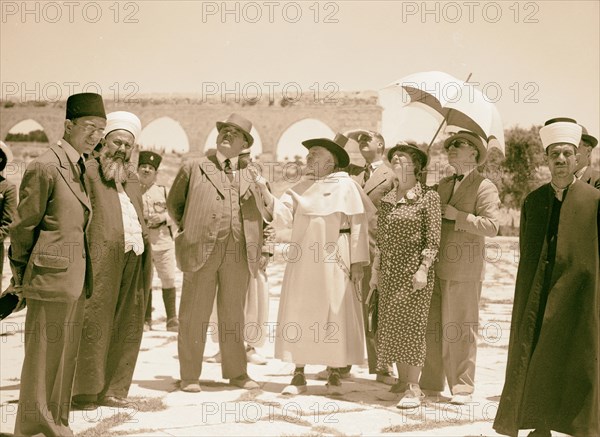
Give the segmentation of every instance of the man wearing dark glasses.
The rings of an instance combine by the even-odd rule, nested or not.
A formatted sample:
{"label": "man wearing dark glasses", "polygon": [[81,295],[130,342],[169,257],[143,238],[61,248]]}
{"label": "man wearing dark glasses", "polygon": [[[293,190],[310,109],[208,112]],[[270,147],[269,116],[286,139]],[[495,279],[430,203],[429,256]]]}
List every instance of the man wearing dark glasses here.
{"label": "man wearing dark glasses", "polygon": [[500,201],[497,188],[491,181],[479,173],[476,167],[485,161],[487,150],[485,143],[478,135],[468,131],[461,131],[447,138],[444,145],[449,163],[455,170],[455,174],[440,180],[437,190],[441,198],[443,219],[439,255],[439,260],[434,266],[436,278],[431,304],[427,332],[427,356],[420,383],[423,389],[432,392],[441,392],[444,388],[444,375],[452,393],[451,403],[459,405],[471,402],[474,389],[479,311],[479,302],[485,271],[485,237],[497,236],[499,225],[498,221]]}

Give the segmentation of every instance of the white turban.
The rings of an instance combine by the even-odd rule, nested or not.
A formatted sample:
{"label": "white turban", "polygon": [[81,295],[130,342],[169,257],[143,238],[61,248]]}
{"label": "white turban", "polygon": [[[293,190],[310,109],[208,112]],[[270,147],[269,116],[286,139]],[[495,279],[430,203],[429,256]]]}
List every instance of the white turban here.
{"label": "white turban", "polygon": [[124,111],[117,111],[107,114],[107,121],[105,129],[105,137],[111,132],[115,130],[125,130],[129,132],[137,139],[142,129],[140,120],[135,114]]}
{"label": "white turban", "polygon": [[565,121],[558,121],[546,125],[540,129],[539,133],[544,149],[547,149],[550,145],[558,143],[564,143],[571,144],[577,147],[580,142],[582,134],[582,127],[575,122]]}

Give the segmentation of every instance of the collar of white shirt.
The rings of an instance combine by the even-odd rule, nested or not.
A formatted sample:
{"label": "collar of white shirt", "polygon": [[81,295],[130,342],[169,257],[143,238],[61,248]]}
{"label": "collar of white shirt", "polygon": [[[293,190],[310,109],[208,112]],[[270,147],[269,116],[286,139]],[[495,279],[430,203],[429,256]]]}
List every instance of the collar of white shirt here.
{"label": "collar of white shirt", "polygon": [[382,164],[383,166],[383,160],[378,160],[373,162],[369,165],[370,167],[372,172],[373,172],[378,169]]}
{"label": "collar of white shirt", "polygon": [[[219,163],[224,170],[225,165],[224,163],[227,158],[219,151],[217,151],[216,156]],[[238,161],[238,157],[231,157],[233,158],[229,158],[231,165],[232,169],[235,171],[237,168]]]}
{"label": "collar of white shirt", "polygon": [[471,170],[464,174],[463,179],[461,180],[456,179],[455,181],[454,188],[453,192],[457,192],[456,191],[462,182],[466,180],[470,175],[472,172],[476,170],[476,168],[471,169]]}
{"label": "collar of white shirt", "polygon": [[72,145],[69,144],[66,140],[62,139],[57,142],[57,143],[60,147],[61,146],[67,155],[67,156],[72,162],[72,163],[76,164],[80,158],[84,157],[76,151]]}

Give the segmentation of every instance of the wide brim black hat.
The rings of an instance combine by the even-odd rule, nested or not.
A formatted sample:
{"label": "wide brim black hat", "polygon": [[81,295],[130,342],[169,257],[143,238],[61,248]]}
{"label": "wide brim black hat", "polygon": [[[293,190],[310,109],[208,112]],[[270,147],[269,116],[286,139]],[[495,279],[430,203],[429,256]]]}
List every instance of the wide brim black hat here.
{"label": "wide brim black hat", "polygon": [[340,168],[346,168],[350,163],[350,156],[344,148],[348,140],[346,136],[338,133],[333,140],[325,138],[310,139],[302,142],[303,145],[308,149],[317,146],[323,147],[332,153],[337,159],[339,169]]}

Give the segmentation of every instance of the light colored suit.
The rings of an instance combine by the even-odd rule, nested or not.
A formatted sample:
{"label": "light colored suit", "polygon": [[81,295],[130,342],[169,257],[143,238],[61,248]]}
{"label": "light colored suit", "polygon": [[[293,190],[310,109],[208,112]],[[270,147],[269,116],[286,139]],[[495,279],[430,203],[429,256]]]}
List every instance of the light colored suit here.
{"label": "light colored suit", "polygon": [[[84,289],[88,296],[92,293],[91,262],[85,234],[91,215],[91,204],[80,178],[76,163],[69,159],[60,141],[28,165],[20,187],[20,200],[14,220],[10,226],[11,245],[9,255],[15,285],[22,285],[28,308],[25,325],[25,356],[22,372],[18,414],[15,429],[15,435],[73,435],[68,423],[72,385],[83,319]],[[45,331],[50,325],[57,334],[50,337]]]}
{"label": "light colored suit", "polygon": [[250,184],[251,179],[247,169],[238,170],[234,179],[231,183],[214,155],[185,163],[177,175],[167,198],[167,209],[178,227],[175,243],[177,264],[184,274],[179,316],[178,350],[182,384],[197,383],[201,373],[203,356],[212,307],[216,294],[220,336],[219,341],[222,358],[222,373],[224,378],[235,378],[246,373],[247,362],[242,332],[244,327],[244,306],[250,275],[256,276],[262,250],[263,200]]}
{"label": "light colored suit", "polygon": [[444,372],[453,394],[468,394],[473,392],[474,386],[480,292],[485,273],[485,237],[496,237],[499,227],[498,219],[500,202],[496,186],[475,170],[464,178],[457,190],[453,193],[455,179],[451,176],[441,180],[437,188],[442,204],[448,204],[459,210],[456,221],[444,219],[442,225],[439,260],[434,266],[436,281],[430,310],[427,334],[427,357],[421,380],[422,388],[441,392],[444,387]]}

